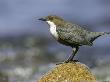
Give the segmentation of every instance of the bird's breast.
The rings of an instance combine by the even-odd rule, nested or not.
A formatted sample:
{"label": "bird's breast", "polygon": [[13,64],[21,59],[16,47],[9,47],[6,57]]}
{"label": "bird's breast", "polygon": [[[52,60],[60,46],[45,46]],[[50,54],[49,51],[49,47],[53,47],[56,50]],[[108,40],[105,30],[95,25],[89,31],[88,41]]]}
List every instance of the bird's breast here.
{"label": "bird's breast", "polygon": [[50,32],[55,39],[58,40],[58,34],[56,30],[56,25],[52,26],[50,26]]}

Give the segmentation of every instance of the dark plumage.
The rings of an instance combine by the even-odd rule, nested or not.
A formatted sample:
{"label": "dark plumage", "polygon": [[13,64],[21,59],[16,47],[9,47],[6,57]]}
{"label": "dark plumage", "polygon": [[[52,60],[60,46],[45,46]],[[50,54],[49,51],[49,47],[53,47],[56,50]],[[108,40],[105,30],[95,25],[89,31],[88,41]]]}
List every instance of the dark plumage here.
{"label": "dark plumage", "polygon": [[[70,46],[73,48],[73,52],[72,54],[65,62],[73,61],[73,59],[79,48],[79,46],[86,45],[92,46],[94,40],[101,36],[106,34],[110,34],[110,32],[93,32],[86,30],[88,29],[83,28],[80,26],[76,24],[70,23],[65,21],[61,18],[57,16],[51,15],[49,16],[48,16],[44,18],[39,19],[39,20],[52,22],[52,24],[56,24],[54,26],[54,27],[58,35],[58,37],[57,41],[65,45]],[[52,25],[51,26],[49,22],[48,24],[49,24],[51,28]]]}
{"label": "dark plumage", "polygon": [[58,26],[60,27],[57,28],[57,31],[59,36],[59,40],[63,40],[67,45],[72,47],[76,46],[89,45],[91,46],[92,45],[94,40],[100,36],[106,34],[110,34],[106,32],[91,32],[86,29],[83,28],[75,24],[69,23],[66,22],[66,24],[65,22],[63,27]]}

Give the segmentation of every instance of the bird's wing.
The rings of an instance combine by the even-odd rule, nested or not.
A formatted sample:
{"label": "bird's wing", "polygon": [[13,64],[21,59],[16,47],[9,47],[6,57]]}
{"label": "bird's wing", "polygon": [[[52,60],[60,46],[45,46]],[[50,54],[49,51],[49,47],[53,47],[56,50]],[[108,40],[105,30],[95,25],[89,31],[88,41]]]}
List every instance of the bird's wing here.
{"label": "bird's wing", "polygon": [[[64,41],[72,44],[81,45],[89,45],[90,44],[88,40],[87,41],[86,36],[87,32],[90,32],[86,30],[87,29],[81,28],[81,27],[77,25],[69,24],[70,25],[66,25],[65,29],[64,27],[58,27],[57,30],[58,34],[60,39],[64,40]],[[67,26],[68,26],[68,27],[67,28]]]}

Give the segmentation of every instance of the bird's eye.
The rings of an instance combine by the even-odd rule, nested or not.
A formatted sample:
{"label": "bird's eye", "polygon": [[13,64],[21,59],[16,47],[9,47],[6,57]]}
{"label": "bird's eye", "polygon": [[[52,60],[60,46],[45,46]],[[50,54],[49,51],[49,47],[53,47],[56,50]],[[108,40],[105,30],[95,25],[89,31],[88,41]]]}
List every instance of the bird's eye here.
{"label": "bird's eye", "polygon": [[49,20],[53,20],[53,17],[50,17]]}

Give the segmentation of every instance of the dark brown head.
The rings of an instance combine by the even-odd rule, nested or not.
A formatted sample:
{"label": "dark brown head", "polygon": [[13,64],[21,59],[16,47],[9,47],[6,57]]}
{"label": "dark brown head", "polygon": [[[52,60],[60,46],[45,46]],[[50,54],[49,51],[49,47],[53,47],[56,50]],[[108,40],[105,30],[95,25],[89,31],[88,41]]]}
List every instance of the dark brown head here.
{"label": "dark brown head", "polygon": [[52,22],[53,23],[57,26],[61,26],[64,22],[65,21],[61,18],[55,15],[49,15],[49,16],[42,18],[41,18],[38,20],[45,21],[50,25],[48,22]]}

